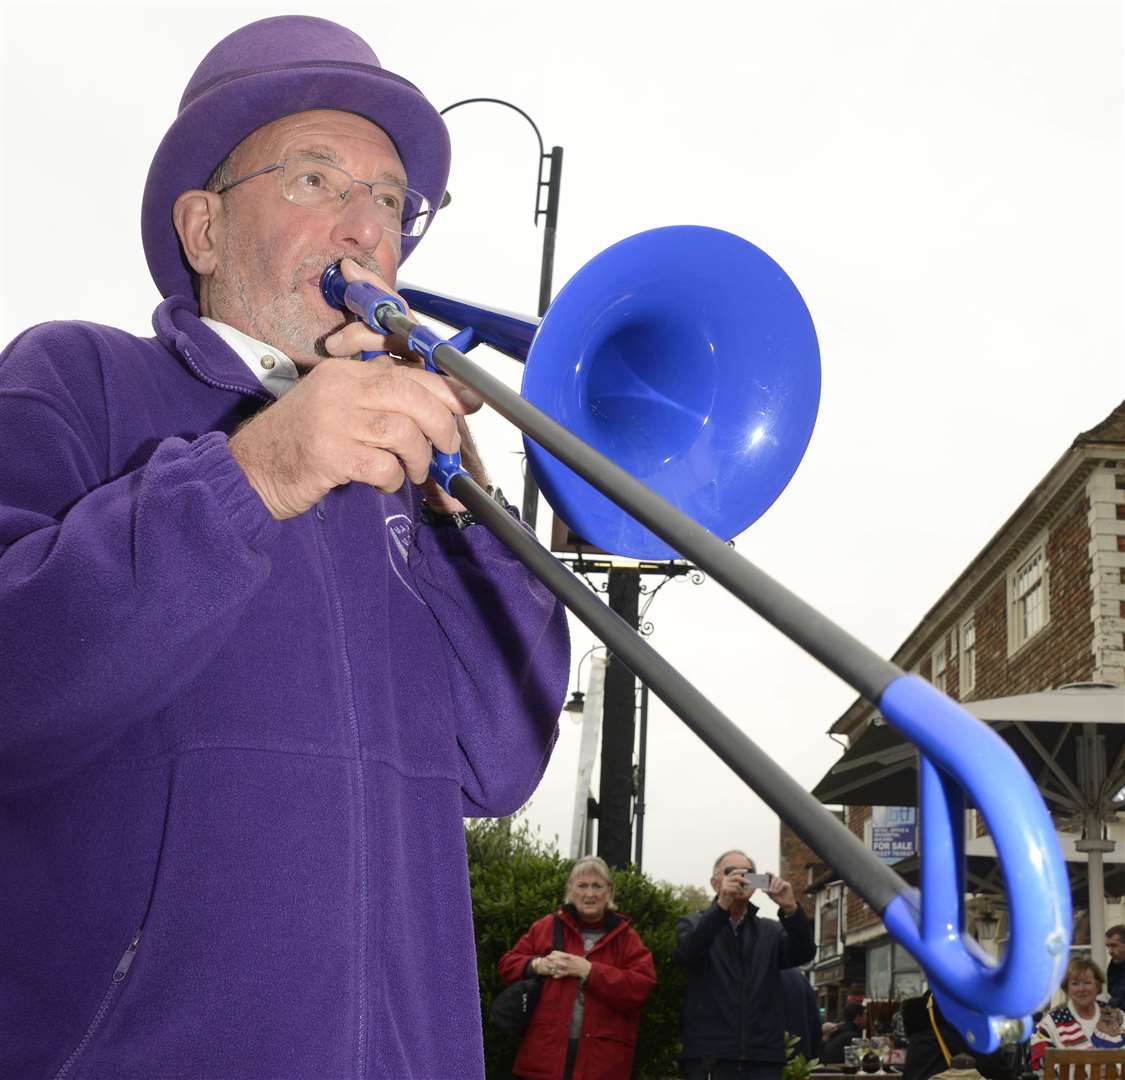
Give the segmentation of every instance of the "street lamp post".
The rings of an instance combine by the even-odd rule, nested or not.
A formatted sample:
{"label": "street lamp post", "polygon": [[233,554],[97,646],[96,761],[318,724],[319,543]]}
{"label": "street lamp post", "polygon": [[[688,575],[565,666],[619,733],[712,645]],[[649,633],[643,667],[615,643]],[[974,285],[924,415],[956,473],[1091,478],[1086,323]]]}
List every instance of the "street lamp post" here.
{"label": "street lamp post", "polygon": [[[637,719],[636,682],[632,672],[611,653],[606,678],[602,734],[602,771],[598,805],[598,849],[611,865],[624,867],[632,859],[639,868],[643,855],[648,705],[648,688],[642,684],[640,706],[640,748],[638,768],[633,768],[633,751]],[[464,105],[480,103],[498,104],[516,112],[528,122],[535,134],[539,148],[539,166],[533,224],[544,218],[538,316],[544,316],[552,298],[552,280],[561,184],[563,149],[555,145],[548,154],[537,125],[525,111],[507,100],[491,97],[473,97],[456,102],[440,110],[443,116]],[[622,570],[607,566],[610,607],[635,627],[638,623],[639,575],[653,570]],[[521,511],[522,518],[534,531],[537,522],[539,488],[530,470],[525,469]],[[668,578],[684,572],[669,563],[657,570]],[[572,712],[581,708],[581,693],[567,705]]]}
{"label": "street lamp post", "polygon": [[[492,103],[504,106],[520,114],[532,127],[539,145],[539,167],[533,223],[537,225],[541,216],[545,219],[542,249],[540,284],[537,315],[544,315],[551,301],[553,269],[563,155],[563,149],[556,145],[547,153],[538,127],[527,113],[512,103],[502,99],[487,97],[475,97],[456,102],[441,110],[442,116],[461,106],[476,103]],[[536,527],[539,489],[531,471],[525,469],[521,513],[523,519],[533,531]],[[547,205],[542,205],[545,192]]]}

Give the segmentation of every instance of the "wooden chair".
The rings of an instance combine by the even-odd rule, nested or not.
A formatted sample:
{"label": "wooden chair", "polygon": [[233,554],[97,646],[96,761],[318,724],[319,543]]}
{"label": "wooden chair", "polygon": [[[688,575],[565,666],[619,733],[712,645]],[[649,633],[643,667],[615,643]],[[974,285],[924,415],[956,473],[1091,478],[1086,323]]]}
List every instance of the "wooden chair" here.
{"label": "wooden chair", "polygon": [[1125,1080],[1125,1050],[1068,1050],[1049,1047],[1045,1049],[1044,1062],[1044,1080]]}

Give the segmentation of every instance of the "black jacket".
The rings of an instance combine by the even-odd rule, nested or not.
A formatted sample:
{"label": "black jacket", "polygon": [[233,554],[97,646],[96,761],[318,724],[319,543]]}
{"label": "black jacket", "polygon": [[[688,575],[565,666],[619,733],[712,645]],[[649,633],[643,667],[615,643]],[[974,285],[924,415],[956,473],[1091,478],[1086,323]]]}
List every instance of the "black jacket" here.
{"label": "black jacket", "polygon": [[1125,962],[1110,961],[1106,969],[1106,988],[1111,1000],[1111,1004],[1116,1007],[1125,1009]]}
{"label": "black jacket", "polygon": [[840,1024],[824,1044],[820,1056],[820,1060],[825,1063],[842,1064],[845,1060],[845,1048],[853,1038],[861,1038],[865,1035],[863,1028],[853,1022],[846,1021]]}
{"label": "black jacket", "polygon": [[750,903],[736,934],[725,911],[714,900],[709,908],[677,920],[677,945],[672,958],[687,969],[683,1024],[683,1057],[746,1060],[785,1064],[784,1042],[785,1020],[779,970],[809,962],[816,955],[812,927],[799,906],[793,915],[776,920],[759,918],[756,907]]}
{"label": "black jacket", "polygon": [[[950,1067],[933,1030],[926,1006],[929,992],[921,997],[906,999],[901,1007],[908,1043],[903,1071],[903,1080],[927,1080]],[[935,1015],[942,1038],[951,1057],[961,1054],[971,1054],[975,1061],[977,1070],[988,1080],[1016,1080],[1022,1071],[1017,1047],[1007,1047],[988,1055],[975,1054],[961,1035],[943,1016],[935,1002]]]}
{"label": "black jacket", "polygon": [[821,1045],[821,1020],[815,991],[804,974],[795,968],[785,968],[779,972],[783,1000],[785,1031],[799,1040],[793,1053],[802,1055],[809,1061],[819,1056]]}

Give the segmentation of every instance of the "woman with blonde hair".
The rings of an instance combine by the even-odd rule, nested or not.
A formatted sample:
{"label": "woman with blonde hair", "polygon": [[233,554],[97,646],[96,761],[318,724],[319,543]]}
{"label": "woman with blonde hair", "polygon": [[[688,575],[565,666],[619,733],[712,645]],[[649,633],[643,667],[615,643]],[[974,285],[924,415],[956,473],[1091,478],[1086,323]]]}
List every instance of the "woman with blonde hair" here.
{"label": "woman with blonde hair", "polygon": [[1121,1010],[1098,1000],[1105,982],[1101,969],[1092,960],[1074,956],[1067,965],[1060,987],[1067,995],[1066,1002],[1043,1016],[1031,1040],[1031,1067],[1036,1070],[1042,1069],[1044,1051],[1049,1047],[1068,1049],[1122,1049],[1125,1045],[1122,1029],[1125,1016]]}
{"label": "woman with blonde hair", "polygon": [[[535,973],[543,977],[544,984],[513,1067],[514,1076],[528,1080],[627,1080],[631,1073],[641,1008],[657,983],[651,954],[624,915],[613,910],[613,883],[609,866],[597,856],[587,856],[574,863],[566,886],[564,903],[557,911],[536,921],[499,963],[499,973],[505,984]],[[563,948],[553,949],[555,919],[561,924]]]}

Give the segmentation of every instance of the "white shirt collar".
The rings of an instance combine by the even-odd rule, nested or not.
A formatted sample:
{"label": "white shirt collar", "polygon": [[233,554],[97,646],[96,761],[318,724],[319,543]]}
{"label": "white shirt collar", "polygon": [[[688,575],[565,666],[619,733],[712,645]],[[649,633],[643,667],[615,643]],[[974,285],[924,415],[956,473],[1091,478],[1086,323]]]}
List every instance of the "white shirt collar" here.
{"label": "white shirt collar", "polygon": [[201,321],[227,343],[272,395],[277,399],[296,385],[299,374],[293,361],[280,350],[257,340],[229,325],[203,316]]}

